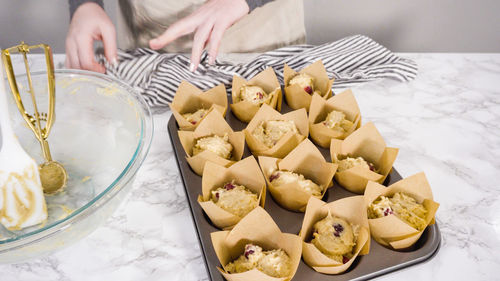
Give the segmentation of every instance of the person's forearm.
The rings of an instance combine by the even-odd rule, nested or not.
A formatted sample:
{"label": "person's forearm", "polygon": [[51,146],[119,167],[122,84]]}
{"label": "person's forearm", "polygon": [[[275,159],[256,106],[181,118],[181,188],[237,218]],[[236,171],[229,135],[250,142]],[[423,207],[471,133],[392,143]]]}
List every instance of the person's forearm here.
{"label": "person's forearm", "polygon": [[74,13],[79,6],[83,4],[88,2],[92,2],[97,4],[102,7],[103,7],[103,0],[69,0],[70,14],[70,19],[72,18]]}
{"label": "person's forearm", "polygon": [[249,7],[251,13],[254,9],[262,6],[270,2],[275,1],[273,0],[246,0],[247,3]]}

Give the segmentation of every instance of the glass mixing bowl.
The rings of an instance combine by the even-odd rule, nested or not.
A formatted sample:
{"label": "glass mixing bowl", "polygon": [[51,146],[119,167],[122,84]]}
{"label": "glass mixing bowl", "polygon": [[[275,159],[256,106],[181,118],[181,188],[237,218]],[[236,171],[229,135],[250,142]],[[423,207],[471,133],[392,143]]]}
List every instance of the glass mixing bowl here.
{"label": "glass mixing bowl", "polygon": [[[68,174],[68,182],[64,191],[55,195],[46,195],[48,218],[46,223],[16,231],[10,231],[0,225],[0,263],[18,262],[49,253],[66,246],[88,235],[106,220],[119,205],[130,190],[136,174],[147,154],[152,140],[153,128],[152,116],[144,100],[129,86],[111,77],[92,72],[73,70],[55,70],[56,88],[55,122],[48,139],[53,159],[63,164]],[[39,143],[22,118],[9,93],[9,108],[15,132],[23,148],[40,164],[43,160]],[[35,72],[32,76],[39,112],[46,112],[47,104],[47,78],[45,72]],[[19,75],[17,79],[27,112],[33,112],[25,75]]]}

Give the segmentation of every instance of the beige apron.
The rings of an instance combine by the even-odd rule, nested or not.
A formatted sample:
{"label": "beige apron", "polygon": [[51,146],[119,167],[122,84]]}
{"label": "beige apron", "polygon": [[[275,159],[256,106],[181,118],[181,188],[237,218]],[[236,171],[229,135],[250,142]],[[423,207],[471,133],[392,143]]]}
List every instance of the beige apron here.
{"label": "beige apron", "polygon": [[[305,43],[304,9],[302,0],[276,0],[254,10],[229,28],[224,34],[219,50],[222,53],[245,52],[259,52],[273,49],[288,45]],[[206,1],[203,0],[120,0],[120,11],[117,24],[118,46],[123,49],[128,49],[138,47],[148,47],[149,40],[162,34],[171,24],[184,17],[189,15]],[[163,51],[172,52],[190,52],[193,34],[182,37],[167,46]]]}

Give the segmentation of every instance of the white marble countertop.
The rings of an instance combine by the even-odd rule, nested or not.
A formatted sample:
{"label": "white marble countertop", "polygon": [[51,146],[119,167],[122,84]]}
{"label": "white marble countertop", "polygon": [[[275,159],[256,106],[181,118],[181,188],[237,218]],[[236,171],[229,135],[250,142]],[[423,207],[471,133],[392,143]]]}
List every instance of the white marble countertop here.
{"label": "white marble countertop", "polygon": [[[437,213],[437,219],[442,235],[442,245],[436,256],[429,261],[380,277],[379,280],[492,280],[500,278],[500,186],[498,182],[500,174],[500,54],[400,54],[416,60],[419,66],[419,76],[409,84],[385,80],[368,83],[354,89],[364,120],[374,122],[390,146],[399,147],[400,152],[394,166],[405,177],[421,171],[425,172],[431,184],[435,198],[441,205]],[[0,265],[0,277],[1,281],[16,280],[166,280],[174,281],[207,280],[207,275],[167,131],[167,122],[171,114],[167,111],[154,114],[155,133],[150,153],[139,173],[130,197],[103,226],[76,244],[49,256],[18,264]],[[57,66],[65,58],[58,54],[55,58]]]}

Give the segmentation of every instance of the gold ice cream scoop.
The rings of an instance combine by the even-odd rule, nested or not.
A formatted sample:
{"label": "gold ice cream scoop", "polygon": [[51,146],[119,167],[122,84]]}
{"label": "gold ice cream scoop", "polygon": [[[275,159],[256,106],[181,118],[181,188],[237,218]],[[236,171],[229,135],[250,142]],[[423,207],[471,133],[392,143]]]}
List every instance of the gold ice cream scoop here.
{"label": "gold ice cream scoop", "polygon": [[[40,178],[44,193],[50,194],[62,191],[66,184],[67,178],[67,174],[65,168],[59,163],[52,158],[47,140],[54,121],[55,101],[55,84],[54,69],[52,53],[50,46],[42,44],[30,46],[21,41],[21,44],[13,47],[2,50],[2,58],[11,90],[18,108],[28,126],[33,132],[40,143],[45,162],[39,165],[39,170]],[[47,65],[48,105],[47,112],[40,113],[38,109],[33,86],[28,62],[27,55],[32,49],[43,49]],[[18,53],[22,55],[24,60],[29,90],[33,106],[33,114],[28,113],[25,108],[18,86],[15,75],[11,59],[11,53]]]}

